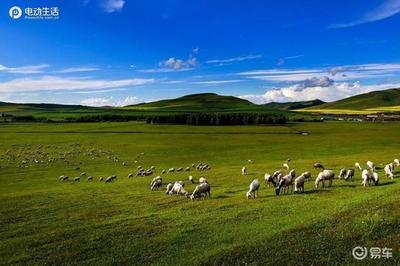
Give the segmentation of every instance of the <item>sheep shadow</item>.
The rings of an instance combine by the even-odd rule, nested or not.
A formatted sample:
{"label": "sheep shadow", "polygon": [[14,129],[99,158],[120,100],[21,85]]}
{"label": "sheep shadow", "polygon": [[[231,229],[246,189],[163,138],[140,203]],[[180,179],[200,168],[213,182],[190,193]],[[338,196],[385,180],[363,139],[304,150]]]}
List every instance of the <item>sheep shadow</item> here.
{"label": "sheep shadow", "polygon": [[391,185],[397,182],[393,181],[387,181],[389,182],[382,183],[377,186],[382,186]]}

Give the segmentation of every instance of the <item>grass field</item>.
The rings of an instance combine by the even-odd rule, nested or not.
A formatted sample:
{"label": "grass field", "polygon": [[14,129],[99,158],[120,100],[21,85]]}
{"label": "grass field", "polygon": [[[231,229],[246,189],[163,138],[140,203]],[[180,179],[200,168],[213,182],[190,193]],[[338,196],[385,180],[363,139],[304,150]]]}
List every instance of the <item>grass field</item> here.
{"label": "grass field", "polygon": [[[47,124],[0,124],[0,264],[49,265],[105,265],[146,264],[205,265],[238,264],[273,265],[400,265],[400,184],[398,171],[394,180],[387,179],[379,168],[380,186],[361,187],[360,172],[356,173],[354,182],[334,181],[333,187],[315,190],[312,182],[306,183],[306,193],[275,196],[273,189],[262,184],[257,200],[246,200],[245,194],[251,181],[256,177],[262,180],[265,172],[271,173],[279,168],[287,158],[291,158],[291,166],[299,172],[311,170],[314,178],[318,171],[312,169],[312,163],[319,161],[336,172],[343,167],[352,167],[357,160],[364,165],[367,160],[373,160],[378,168],[400,156],[400,123],[302,123],[283,126],[259,126],[201,127],[162,125],[150,125],[133,123]],[[198,162],[210,163],[212,171],[176,173],[163,176],[165,182],[187,179],[189,174],[195,177],[206,176],[212,187],[212,199],[192,201],[182,197],[168,196],[162,191],[151,192],[149,188],[151,177],[127,178],[128,173],[133,172],[139,164],[145,167],[155,166],[158,174],[162,169],[173,167],[185,167]],[[351,254],[352,247],[358,246],[392,248],[394,258],[388,259],[356,261]],[[57,181],[60,175],[78,176],[82,171],[96,177],[92,183],[82,179],[79,183]],[[97,181],[98,176],[118,175],[116,182],[108,184]],[[241,167],[251,158],[252,164],[247,163],[248,175],[240,176]],[[57,158],[68,153],[68,163],[60,160],[49,162],[47,158]],[[27,160],[27,168],[18,168],[22,160]],[[186,182],[187,190],[192,191],[195,186]],[[39,158],[39,163],[31,163],[34,158]],[[298,132],[310,132],[306,137]]]}

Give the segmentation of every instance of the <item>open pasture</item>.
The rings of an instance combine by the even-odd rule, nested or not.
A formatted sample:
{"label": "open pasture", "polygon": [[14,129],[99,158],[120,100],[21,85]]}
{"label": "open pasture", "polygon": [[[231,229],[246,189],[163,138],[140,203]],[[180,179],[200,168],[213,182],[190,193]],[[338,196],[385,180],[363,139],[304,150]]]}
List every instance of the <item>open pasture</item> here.
{"label": "open pasture", "polygon": [[[342,264],[357,264],[350,251],[356,246],[392,248],[394,258],[377,260],[366,259],[363,264],[399,265],[400,233],[400,167],[395,170],[393,180],[386,178],[383,171],[384,165],[400,157],[400,123],[301,123],[284,126],[258,126],[202,127],[171,125],[149,125],[142,123],[70,123],[0,124],[0,264],[90,264],[94,265],[111,264],[172,264],[207,265],[236,264],[291,265],[300,259],[305,265]],[[184,180],[189,193],[196,187],[187,180],[190,174],[197,180],[204,175],[211,185],[211,199],[191,201],[185,197],[165,195],[165,184],[160,191],[150,191],[150,180],[164,169],[189,167],[200,162],[207,162],[212,170],[169,173],[162,175],[164,183]],[[354,168],[354,163],[359,162],[363,168],[368,160],[375,162],[380,178],[379,186],[361,187],[361,172],[357,170],[353,182],[334,179],[333,186],[315,190],[313,181],[318,173],[312,165],[319,161],[338,175],[340,168]],[[290,167],[296,169],[297,175],[305,171],[312,171],[312,180],[306,183],[304,193],[282,195],[276,196],[273,187],[266,188],[263,175],[281,168],[288,158]],[[258,198],[248,200],[245,195],[251,181],[257,177],[261,183]],[[128,178],[128,173],[135,173],[138,165],[147,168],[155,165],[155,175]],[[117,174],[117,179],[110,183],[99,182],[98,178]],[[78,183],[71,180],[83,172],[95,178],[88,182],[84,175]],[[63,182],[57,181],[60,175],[68,175],[70,180]],[[246,176],[241,174],[242,166],[246,166]]]}

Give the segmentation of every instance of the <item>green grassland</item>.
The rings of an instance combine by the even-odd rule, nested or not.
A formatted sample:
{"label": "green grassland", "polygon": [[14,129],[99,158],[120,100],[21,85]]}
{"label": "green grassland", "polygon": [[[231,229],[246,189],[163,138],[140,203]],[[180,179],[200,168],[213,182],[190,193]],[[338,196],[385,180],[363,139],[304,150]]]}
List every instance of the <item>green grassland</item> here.
{"label": "green grassland", "polygon": [[[166,265],[226,265],[239,264],[262,265],[400,265],[400,194],[399,171],[393,181],[383,176],[382,165],[400,157],[400,123],[297,123],[284,126],[234,126],[226,127],[163,125],[147,125],[143,123],[131,122],[127,123],[48,123],[0,124],[0,264],[15,265],[145,265],[149,264]],[[314,190],[312,181],[306,182],[306,193],[275,196],[273,189],[262,184],[258,199],[246,200],[245,194],[251,181],[255,178],[262,180],[265,172],[272,172],[279,168],[290,157],[290,164],[298,173],[311,169],[314,179],[317,172],[311,165],[318,160],[336,172],[343,167],[352,167],[356,161],[364,164],[368,160],[375,161],[381,178],[380,186],[362,187],[359,171],[353,182],[335,180],[332,188]],[[183,197],[169,196],[162,191],[150,191],[149,184],[152,177],[127,178],[128,173],[133,172],[139,164],[145,167],[155,166],[158,175],[162,168],[185,167],[198,162],[207,162],[213,168],[209,171],[164,174],[164,182],[187,180],[188,175],[207,177],[212,187],[212,199],[191,201]],[[361,263],[352,258],[351,248],[358,246],[392,248],[394,258],[377,260],[367,259]],[[78,176],[82,171],[96,177],[92,183],[82,179],[79,183],[58,181],[59,175]],[[118,175],[116,182],[107,184],[97,181],[98,176]],[[239,171],[245,163],[249,174],[243,177]],[[21,160],[27,160],[27,168],[20,168]],[[195,186],[186,182],[187,190],[192,191]],[[68,156],[68,162],[60,160],[62,156]],[[307,137],[298,133],[308,131]],[[34,158],[40,162],[33,163]]]}
{"label": "green grassland", "polygon": [[326,103],[306,108],[301,108],[296,111],[314,113],[331,114],[342,114],[359,115],[381,113],[393,113],[400,112],[400,89],[390,89],[386,90],[380,91],[375,91],[350,97],[333,102]]}

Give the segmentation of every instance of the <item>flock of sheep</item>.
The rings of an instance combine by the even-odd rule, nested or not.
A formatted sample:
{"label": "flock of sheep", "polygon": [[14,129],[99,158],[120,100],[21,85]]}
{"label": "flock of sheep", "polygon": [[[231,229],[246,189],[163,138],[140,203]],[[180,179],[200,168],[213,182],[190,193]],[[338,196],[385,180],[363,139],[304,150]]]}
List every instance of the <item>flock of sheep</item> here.
{"label": "flock of sheep", "polygon": [[[289,191],[293,192],[304,192],[304,187],[305,181],[311,179],[311,172],[304,172],[297,177],[294,169],[290,170],[289,163],[284,163],[283,166],[284,170],[277,170],[272,175],[267,173],[264,175],[265,182],[268,187],[274,184],[276,196],[282,192],[287,194]],[[362,186],[366,187],[373,182],[374,186],[379,184],[379,176],[376,170],[375,164],[368,160],[366,164],[367,169],[363,169],[357,161],[355,164],[356,169],[361,172]],[[332,185],[335,174],[332,170],[325,169],[321,163],[314,163],[314,169],[321,169],[315,180],[315,188],[318,189],[320,185],[325,186],[326,181],[330,187]],[[394,159],[394,161],[384,166],[385,175],[389,178],[393,180],[395,167],[399,167],[400,163],[399,159]],[[258,179],[254,179],[250,184],[248,192],[246,194],[246,198],[255,198],[260,187],[260,183]],[[338,178],[348,181],[352,180],[355,174],[355,169],[348,169],[342,168],[339,173]],[[247,170],[245,166],[242,167],[242,175],[246,175]],[[285,176],[283,171],[288,172]],[[287,162],[291,162],[289,158]]]}

